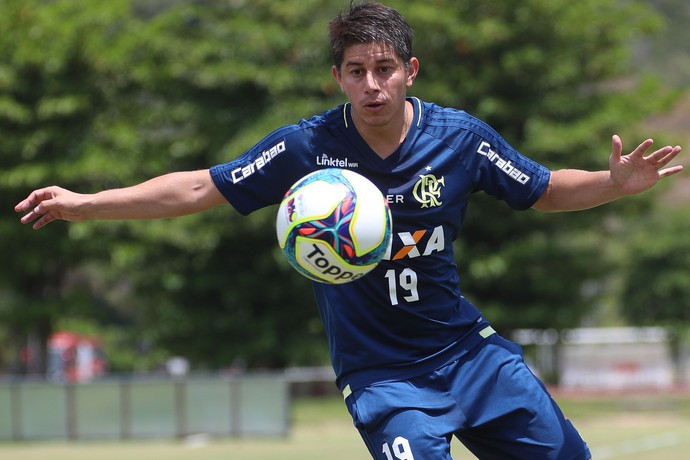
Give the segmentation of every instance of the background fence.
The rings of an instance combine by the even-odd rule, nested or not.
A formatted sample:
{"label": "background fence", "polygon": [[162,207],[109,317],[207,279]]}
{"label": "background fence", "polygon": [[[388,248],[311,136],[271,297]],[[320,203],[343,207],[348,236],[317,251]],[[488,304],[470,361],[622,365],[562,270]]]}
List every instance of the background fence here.
{"label": "background fence", "polygon": [[287,434],[289,427],[289,385],[283,375],[267,375],[263,374],[229,378],[221,377],[186,377],[182,379],[127,379],[80,383],[18,382],[0,383],[0,440],[68,439],[182,437],[198,434],[225,436],[281,436]]}

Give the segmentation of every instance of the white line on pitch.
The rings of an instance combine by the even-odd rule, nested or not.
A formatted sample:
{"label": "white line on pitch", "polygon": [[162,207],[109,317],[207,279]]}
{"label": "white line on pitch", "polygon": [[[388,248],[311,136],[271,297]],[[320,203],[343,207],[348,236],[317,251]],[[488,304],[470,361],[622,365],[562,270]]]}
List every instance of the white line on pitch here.
{"label": "white line on pitch", "polygon": [[637,453],[652,451],[661,449],[667,447],[675,446],[681,442],[681,438],[679,434],[674,432],[669,432],[660,434],[622,442],[614,444],[607,445],[592,449],[593,457],[599,460],[607,459],[611,459]]}

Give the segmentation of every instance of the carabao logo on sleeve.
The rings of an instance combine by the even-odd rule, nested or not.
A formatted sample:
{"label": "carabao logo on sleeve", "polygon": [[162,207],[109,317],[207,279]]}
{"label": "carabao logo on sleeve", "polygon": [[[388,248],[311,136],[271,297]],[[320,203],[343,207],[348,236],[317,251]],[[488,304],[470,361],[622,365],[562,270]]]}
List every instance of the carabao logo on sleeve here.
{"label": "carabao logo on sleeve", "polygon": [[286,146],[285,141],[283,141],[264,151],[249,163],[232,170],[231,174],[233,183],[237,183],[247,178],[268,164],[278,155],[286,150]]}
{"label": "carabao logo on sleeve", "polygon": [[488,142],[482,141],[477,151],[481,155],[485,157],[501,171],[517,182],[524,185],[532,178],[513,165],[512,162],[501,157],[491,146]]}

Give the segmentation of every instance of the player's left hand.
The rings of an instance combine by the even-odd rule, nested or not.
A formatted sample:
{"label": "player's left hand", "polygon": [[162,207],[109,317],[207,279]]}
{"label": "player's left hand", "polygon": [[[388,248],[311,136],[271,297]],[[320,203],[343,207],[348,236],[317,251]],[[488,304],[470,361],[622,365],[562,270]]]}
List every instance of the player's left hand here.
{"label": "player's left hand", "polygon": [[621,189],[624,194],[635,194],[651,188],[661,179],[678,173],[683,170],[683,165],[667,166],[681,151],[681,146],[666,146],[647,154],[653,143],[653,139],[647,139],[628,155],[622,156],[622,141],[618,135],[614,135],[612,139],[612,153],[609,160],[609,166],[611,178]]}

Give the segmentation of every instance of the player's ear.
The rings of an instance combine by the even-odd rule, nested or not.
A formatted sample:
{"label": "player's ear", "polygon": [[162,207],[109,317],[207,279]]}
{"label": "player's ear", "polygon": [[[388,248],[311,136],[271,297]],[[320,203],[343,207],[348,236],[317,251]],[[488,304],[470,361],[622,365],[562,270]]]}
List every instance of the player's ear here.
{"label": "player's ear", "polygon": [[416,79],[419,71],[419,61],[416,57],[412,57],[409,62],[407,70],[407,79],[406,83],[407,87],[411,87]]}
{"label": "player's ear", "polygon": [[341,76],[338,68],[334,65],[332,67],[332,74],[335,79],[339,85],[341,89],[341,90],[344,94],[345,92],[342,82]]}

